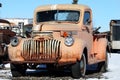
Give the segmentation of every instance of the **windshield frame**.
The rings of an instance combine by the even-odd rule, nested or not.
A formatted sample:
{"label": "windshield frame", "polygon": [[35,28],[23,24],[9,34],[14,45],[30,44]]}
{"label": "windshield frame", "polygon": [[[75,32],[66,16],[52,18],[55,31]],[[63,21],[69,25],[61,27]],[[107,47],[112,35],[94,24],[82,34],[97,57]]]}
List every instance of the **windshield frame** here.
{"label": "windshield frame", "polygon": [[[68,22],[71,22],[71,23],[78,23],[80,21],[81,12],[79,10],[46,10],[46,11],[39,11],[39,12],[36,12],[36,21],[37,23],[43,23],[43,22],[59,22],[59,23],[66,22],[68,23]],[[40,15],[38,15],[39,13],[44,13],[44,12],[54,12],[52,16],[54,16],[55,19],[54,20],[46,20],[44,21],[44,20],[39,19],[40,18]],[[66,20],[63,19],[63,20],[58,20],[58,17],[61,18],[58,16],[59,14],[66,14],[67,16],[69,15],[68,13],[71,12],[72,13],[71,15],[74,13],[74,14],[76,17],[72,17],[72,18],[76,18],[76,20],[72,20],[73,19],[69,20],[67,19],[67,17],[66,17]],[[41,17],[43,19],[44,18],[45,19],[45,17],[43,17],[43,16]],[[51,16],[47,16],[47,19],[48,17],[51,17]],[[51,13],[52,14],[52,13]],[[67,15],[68,14],[68,15]],[[55,16],[56,15],[56,16]]]}

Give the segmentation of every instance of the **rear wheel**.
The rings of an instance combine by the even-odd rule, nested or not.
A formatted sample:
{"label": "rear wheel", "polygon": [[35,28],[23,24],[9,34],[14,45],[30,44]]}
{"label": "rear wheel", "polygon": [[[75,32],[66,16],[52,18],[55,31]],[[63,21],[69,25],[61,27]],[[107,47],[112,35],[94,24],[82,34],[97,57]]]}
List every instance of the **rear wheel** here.
{"label": "rear wheel", "polygon": [[98,67],[97,67],[99,72],[106,72],[108,69],[108,54],[106,52],[106,60],[103,62],[98,63]]}
{"label": "rear wheel", "polygon": [[76,62],[73,66],[72,64],[71,70],[73,78],[77,78],[84,77],[86,72],[86,62],[85,55],[83,53],[81,60]]}
{"label": "rear wheel", "polygon": [[16,64],[12,63],[10,64],[12,76],[14,77],[18,77],[25,76],[26,75],[26,71],[27,67],[26,66],[28,65],[24,64]]}

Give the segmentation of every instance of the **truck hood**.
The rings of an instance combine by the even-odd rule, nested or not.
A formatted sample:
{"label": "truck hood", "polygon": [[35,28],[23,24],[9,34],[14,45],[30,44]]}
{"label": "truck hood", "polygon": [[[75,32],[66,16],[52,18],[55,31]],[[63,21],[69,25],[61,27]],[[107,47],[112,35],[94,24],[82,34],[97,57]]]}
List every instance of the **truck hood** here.
{"label": "truck hood", "polygon": [[39,25],[34,27],[33,30],[47,31],[64,31],[62,30],[66,31],[69,31],[80,30],[80,27],[76,24],[41,24]]}

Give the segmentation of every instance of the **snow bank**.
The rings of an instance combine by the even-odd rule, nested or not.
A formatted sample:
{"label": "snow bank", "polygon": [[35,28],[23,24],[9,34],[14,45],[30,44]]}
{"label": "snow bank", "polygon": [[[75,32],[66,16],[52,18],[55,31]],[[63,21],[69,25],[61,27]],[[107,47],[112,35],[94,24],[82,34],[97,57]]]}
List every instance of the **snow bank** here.
{"label": "snow bank", "polygon": [[113,53],[113,55],[112,53],[110,57],[109,55],[109,63],[108,68],[108,72],[104,73],[103,74],[103,78],[99,79],[95,78],[86,79],[89,80],[107,80],[105,79],[110,80],[120,80],[120,54],[117,54]]}

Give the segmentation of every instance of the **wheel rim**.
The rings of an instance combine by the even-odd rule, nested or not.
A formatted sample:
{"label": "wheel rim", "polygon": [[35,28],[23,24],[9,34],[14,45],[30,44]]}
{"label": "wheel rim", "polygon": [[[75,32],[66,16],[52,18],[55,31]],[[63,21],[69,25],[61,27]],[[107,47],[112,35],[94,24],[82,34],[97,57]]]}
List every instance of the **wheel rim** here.
{"label": "wheel rim", "polygon": [[83,55],[81,60],[80,63],[80,71],[82,76],[85,76],[86,70],[86,63],[85,56]]}

